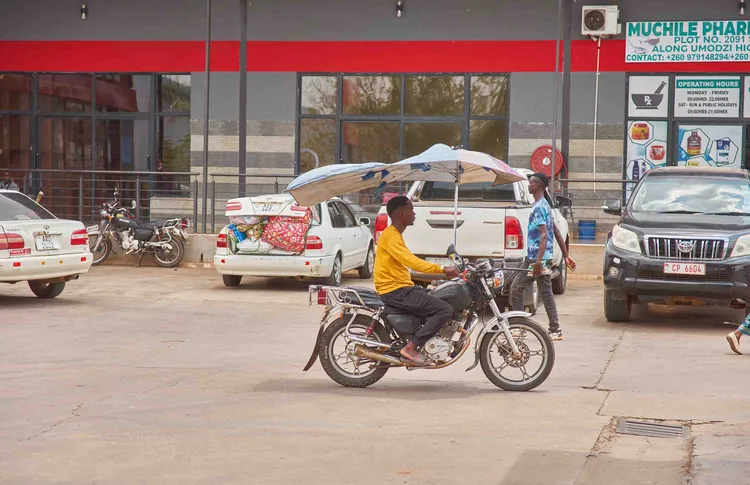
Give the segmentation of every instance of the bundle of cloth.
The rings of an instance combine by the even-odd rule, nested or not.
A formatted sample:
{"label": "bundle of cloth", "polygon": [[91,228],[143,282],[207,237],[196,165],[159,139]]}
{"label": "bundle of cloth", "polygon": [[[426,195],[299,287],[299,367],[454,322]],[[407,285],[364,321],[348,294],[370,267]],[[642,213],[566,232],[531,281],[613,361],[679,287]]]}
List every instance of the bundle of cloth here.
{"label": "bundle of cloth", "polygon": [[247,216],[231,216],[229,225],[227,226],[229,239],[233,241],[232,252],[258,252],[267,253],[276,250],[298,254],[305,250],[306,237],[311,225],[312,217],[309,207],[302,217],[280,216],[267,217]]}

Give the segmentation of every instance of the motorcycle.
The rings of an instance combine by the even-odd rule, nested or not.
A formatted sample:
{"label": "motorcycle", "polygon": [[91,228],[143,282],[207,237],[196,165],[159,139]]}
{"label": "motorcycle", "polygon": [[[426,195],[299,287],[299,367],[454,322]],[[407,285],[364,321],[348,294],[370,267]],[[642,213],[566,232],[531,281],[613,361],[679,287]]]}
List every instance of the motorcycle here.
{"label": "motorcycle", "polygon": [[[555,359],[554,345],[545,329],[530,318],[530,313],[518,311],[501,312],[493,298],[504,285],[504,272],[519,270],[507,268],[496,269],[492,259],[470,264],[462,258],[451,244],[446,254],[461,271],[460,277],[440,282],[429,293],[452,305],[455,315],[422,348],[421,353],[427,360],[425,366],[403,361],[400,352],[425,319],[386,306],[374,291],[366,288],[313,285],[309,287],[309,304],[313,304],[314,294],[318,304],[325,306],[313,352],[304,370],[309,370],[318,358],[326,374],[335,382],[346,387],[364,388],[378,382],[390,368],[403,367],[410,371],[442,369],[458,361],[470,347],[473,335],[477,334],[474,350],[475,361],[466,371],[472,370],[480,363],[484,374],[495,385],[507,391],[528,391],[542,384],[551,373]],[[485,322],[484,314],[488,306],[493,316]],[[533,360],[539,364],[536,370],[528,368]],[[505,370],[516,375],[504,375]]]}
{"label": "motorcycle", "polygon": [[[98,265],[104,262],[112,253],[112,240],[127,254],[139,254],[136,266],[140,266],[145,253],[151,253],[156,264],[162,267],[176,267],[184,257],[185,249],[184,245],[188,238],[185,229],[190,226],[190,220],[186,218],[163,219],[152,222],[142,222],[137,220],[131,211],[121,206],[117,189],[115,189],[113,202],[104,202],[100,211],[101,219],[100,224],[86,227],[89,238],[90,249],[94,256],[92,265]],[[133,200],[131,210],[136,210],[136,202]]]}

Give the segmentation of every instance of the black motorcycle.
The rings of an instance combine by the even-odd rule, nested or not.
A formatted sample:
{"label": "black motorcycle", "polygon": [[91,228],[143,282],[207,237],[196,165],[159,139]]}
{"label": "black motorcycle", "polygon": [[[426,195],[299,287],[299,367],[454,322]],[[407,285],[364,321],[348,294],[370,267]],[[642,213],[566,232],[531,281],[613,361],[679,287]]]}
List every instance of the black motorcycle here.
{"label": "black motorcycle", "polygon": [[[428,364],[421,366],[402,359],[399,352],[423,323],[424,319],[386,306],[374,290],[354,287],[310,286],[310,303],[316,295],[318,304],[325,306],[314,350],[304,370],[309,370],[318,358],[329,378],[346,387],[367,387],[381,379],[390,368],[403,367],[409,370],[437,370],[453,365],[470,347],[473,338],[475,362],[467,370],[472,370],[479,362],[487,378],[498,387],[511,391],[526,391],[535,388],[545,381],[552,371],[555,359],[554,345],[545,329],[531,318],[529,313],[517,311],[501,312],[493,298],[504,285],[504,274],[520,270],[508,268],[496,269],[494,261],[488,260],[472,265],[462,258],[451,244],[447,254],[461,270],[461,276],[438,284],[430,293],[434,296],[451,304],[455,315],[420,349]],[[490,309],[489,319],[485,320],[485,309]]]}
{"label": "black motorcycle", "polygon": [[[186,243],[188,236],[185,229],[190,226],[190,220],[186,218],[163,219],[151,222],[138,221],[131,211],[121,205],[117,189],[115,189],[114,198],[111,202],[104,202],[100,211],[102,219],[98,225],[86,227],[89,238],[90,249],[93,254],[93,265],[98,265],[104,262],[112,252],[112,240],[127,254],[139,254],[137,266],[140,266],[142,259],[146,253],[151,253],[156,264],[162,267],[176,267],[184,257]],[[135,210],[137,202],[133,201],[131,209]]]}

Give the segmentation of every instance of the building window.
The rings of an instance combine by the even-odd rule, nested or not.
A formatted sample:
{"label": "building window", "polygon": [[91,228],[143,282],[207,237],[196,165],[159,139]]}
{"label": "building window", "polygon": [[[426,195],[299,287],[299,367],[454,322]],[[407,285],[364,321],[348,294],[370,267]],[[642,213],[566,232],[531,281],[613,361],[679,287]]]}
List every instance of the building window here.
{"label": "building window", "polygon": [[112,186],[119,185],[122,198],[134,198],[136,193],[135,176],[109,174],[81,175],[80,170],[150,172],[139,176],[142,214],[147,217],[149,201],[156,196],[190,196],[189,175],[163,175],[164,172],[190,172],[190,130],[191,74],[125,73],[0,73],[0,166],[8,170],[24,192],[33,195],[39,190],[44,190],[46,204],[59,216],[78,218],[78,190],[83,183],[82,198],[91,210],[85,209],[83,213],[97,215],[96,202],[111,197]]}
{"label": "building window", "polygon": [[486,152],[502,160],[507,160],[509,128],[509,74],[452,74],[381,74],[377,75],[321,74],[299,76],[298,103],[298,171],[303,173],[315,167],[320,166],[334,163],[393,162],[420,153],[437,142]]}

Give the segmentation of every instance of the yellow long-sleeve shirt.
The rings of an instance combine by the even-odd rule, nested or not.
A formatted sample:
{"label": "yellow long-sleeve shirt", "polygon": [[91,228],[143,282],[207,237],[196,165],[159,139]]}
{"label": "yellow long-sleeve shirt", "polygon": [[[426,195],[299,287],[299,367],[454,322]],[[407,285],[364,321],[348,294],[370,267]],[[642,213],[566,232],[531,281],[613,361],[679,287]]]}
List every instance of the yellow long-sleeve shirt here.
{"label": "yellow long-sleeve shirt", "polygon": [[389,226],[382,233],[378,241],[374,270],[374,280],[377,294],[386,294],[401,288],[413,286],[409,269],[424,273],[442,273],[442,267],[437,264],[427,262],[414,255],[405,244],[401,233],[394,226]]}

